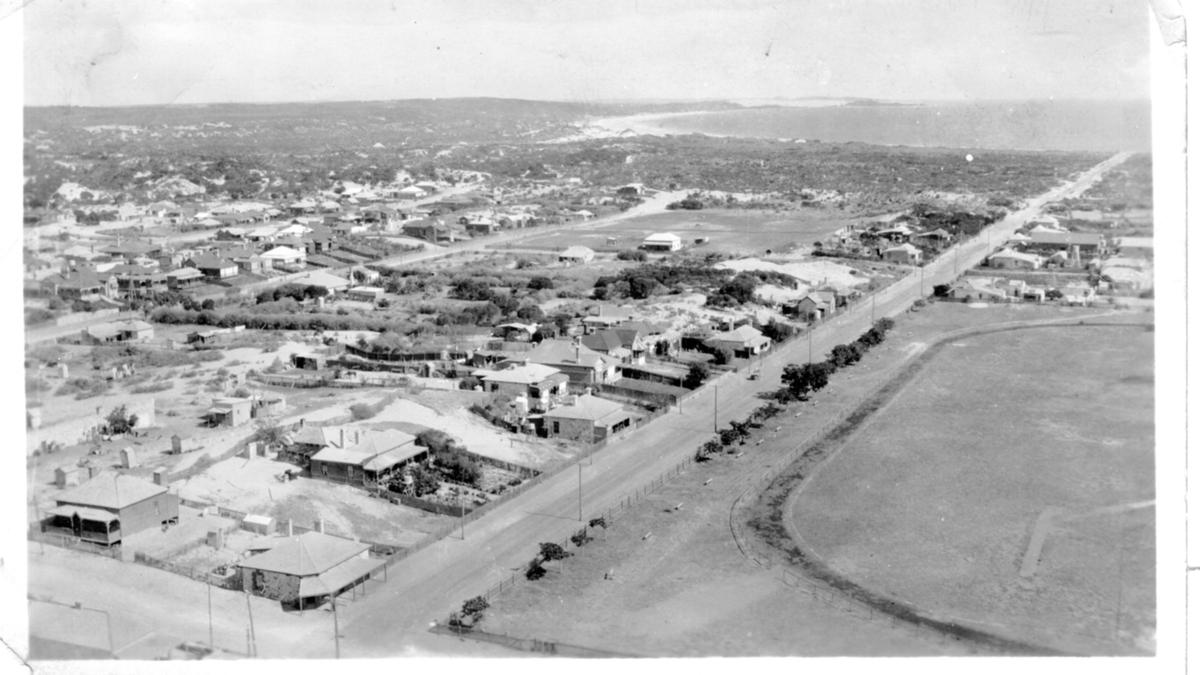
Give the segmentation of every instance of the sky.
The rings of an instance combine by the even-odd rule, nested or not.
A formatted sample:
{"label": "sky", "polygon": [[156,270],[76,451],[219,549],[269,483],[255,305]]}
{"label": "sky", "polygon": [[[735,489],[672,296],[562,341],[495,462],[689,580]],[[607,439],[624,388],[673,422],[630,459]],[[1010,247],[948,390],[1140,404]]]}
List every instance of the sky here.
{"label": "sky", "polygon": [[403,0],[34,0],[24,8],[25,105],[127,105],[181,103],[361,100],[477,96],[554,100],[831,98],[862,97],[896,100],[940,100],[1150,97],[1148,8],[1144,0],[600,0],[448,0],[440,2]]}

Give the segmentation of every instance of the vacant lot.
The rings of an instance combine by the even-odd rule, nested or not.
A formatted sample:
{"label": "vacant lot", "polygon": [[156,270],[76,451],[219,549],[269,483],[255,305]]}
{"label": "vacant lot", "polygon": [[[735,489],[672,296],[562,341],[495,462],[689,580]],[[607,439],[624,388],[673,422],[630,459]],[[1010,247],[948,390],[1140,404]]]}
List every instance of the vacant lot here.
{"label": "vacant lot", "polygon": [[[616,251],[637,248],[646,236],[655,232],[673,232],[681,237],[687,249],[737,254],[762,254],[767,250],[782,251],[792,244],[807,246],[845,225],[858,220],[835,211],[809,209],[780,212],[728,209],[705,209],[694,211],[679,210],[639,217],[608,224],[582,225],[571,229],[522,240],[521,247],[560,250],[572,245],[584,245],[598,251]],[[708,243],[696,246],[695,239],[708,237]]]}
{"label": "vacant lot", "polygon": [[791,518],[807,549],[855,583],[914,606],[928,615],[1067,652],[1095,654],[1152,654],[1154,629],[1153,333],[1139,327],[1070,327],[1029,329],[971,337],[947,344],[888,406],[867,421],[838,453],[809,478],[791,504]]}

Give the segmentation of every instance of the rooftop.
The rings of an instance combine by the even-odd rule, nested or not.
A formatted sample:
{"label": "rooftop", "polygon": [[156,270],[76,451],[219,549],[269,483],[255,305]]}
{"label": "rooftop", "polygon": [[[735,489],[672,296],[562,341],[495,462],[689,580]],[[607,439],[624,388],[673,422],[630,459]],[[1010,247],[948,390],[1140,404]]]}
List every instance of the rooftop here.
{"label": "rooftop", "polygon": [[319,575],[356,556],[369,549],[369,545],[316,532],[309,532],[299,536],[284,539],[267,552],[254,556],[240,563],[241,567],[281,573],[296,576],[306,576]]}

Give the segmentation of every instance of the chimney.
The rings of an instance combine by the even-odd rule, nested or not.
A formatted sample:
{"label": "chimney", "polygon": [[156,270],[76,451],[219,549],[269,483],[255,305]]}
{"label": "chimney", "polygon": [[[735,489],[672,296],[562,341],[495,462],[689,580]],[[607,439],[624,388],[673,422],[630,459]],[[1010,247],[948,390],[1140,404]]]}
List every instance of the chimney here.
{"label": "chimney", "polygon": [[580,346],[577,342],[575,345],[575,362],[578,363],[580,362]]}
{"label": "chimney", "polygon": [[339,441],[338,446],[341,448],[345,448],[345,428],[339,428]]}

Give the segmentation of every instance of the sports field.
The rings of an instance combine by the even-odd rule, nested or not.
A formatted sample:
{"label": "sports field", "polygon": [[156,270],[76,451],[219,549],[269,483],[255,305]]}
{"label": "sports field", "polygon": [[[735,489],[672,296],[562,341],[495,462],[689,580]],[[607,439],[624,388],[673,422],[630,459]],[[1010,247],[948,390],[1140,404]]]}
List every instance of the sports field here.
{"label": "sports field", "polygon": [[789,503],[792,522],[805,547],[846,578],[939,619],[1063,651],[1090,654],[1145,654],[1154,652],[1154,503],[1153,333],[1142,327],[1092,327],[1068,326],[985,334],[947,343],[893,401],[869,419],[836,455],[825,462]]}
{"label": "sports field", "polygon": [[[598,251],[616,251],[637,248],[648,234],[659,232],[669,232],[680,235],[686,250],[709,251],[733,254],[763,254],[769,249],[775,252],[783,251],[792,245],[808,246],[847,224],[861,220],[823,209],[785,211],[781,212],[733,209],[705,209],[694,211],[670,211],[607,223],[587,224],[522,240],[521,248],[560,250],[572,245],[583,245]],[[708,241],[701,245],[695,241],[706,237]]]}

